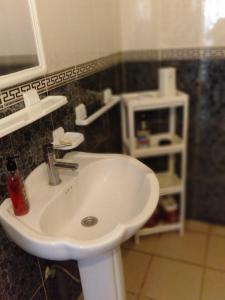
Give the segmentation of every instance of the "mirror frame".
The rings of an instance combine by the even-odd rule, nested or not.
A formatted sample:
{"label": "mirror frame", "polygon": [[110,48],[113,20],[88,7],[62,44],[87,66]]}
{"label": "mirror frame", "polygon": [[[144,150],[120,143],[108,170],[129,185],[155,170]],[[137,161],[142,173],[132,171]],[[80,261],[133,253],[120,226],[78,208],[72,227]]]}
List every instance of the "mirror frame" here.
{"label": "mirror frame", "polygon": [[39,60],[39,65],[26,69],[16,72],[5,75],[0,76],[0,89],[2,89],[10,87],[15,85],[38,77],[42,75],[46,74],[47,68],[44,53],[43,45],[42,41],[40,28],[39,24],[36,4],[36,0],[27,0],[27,2],[29,6],[29,8],[33,30],[35,43],[37,52],[38,62]]}

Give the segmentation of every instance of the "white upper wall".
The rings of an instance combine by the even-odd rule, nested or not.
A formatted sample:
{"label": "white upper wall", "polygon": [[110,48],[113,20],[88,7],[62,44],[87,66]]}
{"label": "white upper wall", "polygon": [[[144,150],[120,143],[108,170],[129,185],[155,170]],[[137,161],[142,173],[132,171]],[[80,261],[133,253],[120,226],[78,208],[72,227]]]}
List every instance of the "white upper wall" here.
{"label": "white upper wall", "polygon": [[159,10],[159,0],[120,0],[121,26],[121,32],[122,50],[139,50],[158,48],[158,44],[159,34],[158,30],[159,24],[158,14]]}
{"label": "white upper wall", "polygon": [[56,71],[64,68],[83,63],[105,56],[119,52],[121,48],[120,25],[119,0],[44,0],[37,0],[37,6],[45,53],[47,64],[48,72]]}
{"label": "white upper wall", "polygon": [[137,50],[167,48],[184,48],[193,47],[216,46],[225,46],[225,0],[120,0],[121,14],[121,24],[122,50]]}
{"label": "white upper wall", "polygon": [[[225,0],[47,0],[36,0],[46,59],[47,62],[48,72],[52,72],[75,65],[83,63],[124,50],[139,50],[165,48],[177,48],[211,46],[225,46]],[[22,47],[26,40],[21,38],[20,46]],[[19,15],[18,10],[12,9]],[[13,36],[20,36],[17,33]]]}

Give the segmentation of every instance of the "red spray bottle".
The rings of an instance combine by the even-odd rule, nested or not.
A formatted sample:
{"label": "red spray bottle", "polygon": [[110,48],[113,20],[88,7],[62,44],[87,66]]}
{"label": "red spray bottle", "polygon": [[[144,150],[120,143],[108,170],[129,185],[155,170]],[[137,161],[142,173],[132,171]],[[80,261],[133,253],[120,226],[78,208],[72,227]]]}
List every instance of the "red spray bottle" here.
{"label": "red spray bottle", "polygon": [[7,184],[9,196],[11,198],[14,212],[16,216],[21,216],[27,214],[29,210],[29,207],[27,197],[24,186],[23,179],[17,168],[17,165],[15,159],[18,156],[14,156],[12,157],[8,157],[7,160],[7,164],[6,164],[8,172],[8,177]]}

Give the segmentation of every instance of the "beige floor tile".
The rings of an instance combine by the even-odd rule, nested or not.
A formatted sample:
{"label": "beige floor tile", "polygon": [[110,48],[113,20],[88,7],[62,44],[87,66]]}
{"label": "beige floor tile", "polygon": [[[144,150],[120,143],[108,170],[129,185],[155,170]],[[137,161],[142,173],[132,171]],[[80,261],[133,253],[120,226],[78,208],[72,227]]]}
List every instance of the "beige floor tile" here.
{"label": "beige floor tile", "polygon": [[212,235],[210,238],[209,242],[209,246],[208,250],[206,266],[211,267],[220,270],[225,270],[225,239],[224,237]]}
{"label": "beige floor tile", "polygon": [[210,225],[207,223],[194,220],[188,219],[190,220],[186,220],[185,224],[185,228],[188,232],[189,231],[204,233],[208,233]]}
{"label": "beige floor tile", "polygon": [[220,235],[225,237],[225,226],[213,225],[211,225],[210,233],[216,235]]}
{"label": "beige floor tile", "polygon": [[206,270],[206,273],[204,279],[202,296],[201,300],[225,300],[225,273],[210,270]]}
{"label": "beige floor tile", "polygon": [[84,300],[83,294],[79,294],[81,295],[78,297],[78,300]]}
{"label": "beige floor tile", "polygon": [[184,232],[186,233],[182,236],[176,233],[171,233],[163,234],[158,242],[157,249],[156,253],[161,256],[182,260],[193,263],[199,264],[203,265],[206,252],[207,236],[204,234],[193,232]]}
{"label": "beige floor tile", "polygon": [[137,300],[138,298],[139,297],[135,294],[128,292],[127,293],[127,299],[125,300]]}
{"label": "beige floor tile", "polygon": [[[127,299],[125,300],[137,300],[138,296],[135,294],[128,292],[127,293]],[[81,294],[78,299],[79,300],[84,300],[83,295]],[[148,299],[147,299],[146,300],[150,300]],[[144,300],[146,299],[142,299]]]}
{"label": "beige floor tile", "polygon": [[151,254],[155,254],[157,252],[157,248],[161,235],[157,234],[158,235],[151,235],[143,237],[140,237],[140,242],[137,246],[134,242],[134,239],[131,239],[122,245],[124,246],[122,247],[127,248],[133,250],[139,251]]}
{"label": "beige floor tile", "polygon": [[151,265],[143,287],[142,296],[146,296],[153,299],[162,300],[199,300],[201,287],[201,281],[203,273],[203,268],[162,258],[154,257],[151,263]]}
{"label": "beige floor tile", "polygon": [[140,291],[141,287],[142,284],[151,258],[150,255],[148,255],[132,251],[133,250],[127,250],[123,251],[123,260],[125,277],[126,287],[127,291],[134,293],[138,293]]}

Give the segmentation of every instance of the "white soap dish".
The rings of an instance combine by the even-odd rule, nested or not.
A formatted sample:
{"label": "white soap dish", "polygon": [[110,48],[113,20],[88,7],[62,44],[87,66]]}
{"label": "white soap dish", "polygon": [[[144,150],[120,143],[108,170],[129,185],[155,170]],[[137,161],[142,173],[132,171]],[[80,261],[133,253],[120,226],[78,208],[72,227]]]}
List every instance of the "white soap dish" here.
{"label": "white soap dish", "polygon": [[65,132],[63,128],[61,127],[59,127],[59,128],[53,131],[53,144],[54,148],[59,150],[63,150],[65,151],[74,149],[80,145],[84,140],[84,136],[82,133],[74,132]]}

